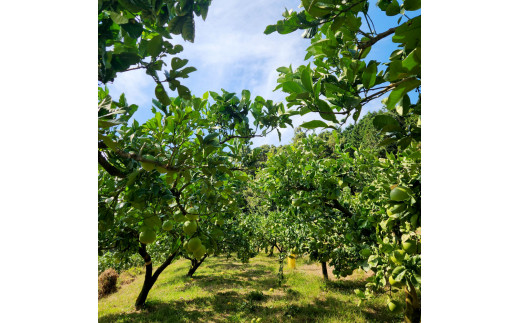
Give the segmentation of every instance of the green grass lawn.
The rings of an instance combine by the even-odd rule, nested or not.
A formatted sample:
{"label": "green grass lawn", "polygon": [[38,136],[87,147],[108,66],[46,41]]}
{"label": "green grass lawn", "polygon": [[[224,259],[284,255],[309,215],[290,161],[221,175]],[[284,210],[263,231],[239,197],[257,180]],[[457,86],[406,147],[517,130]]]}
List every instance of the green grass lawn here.
{"label": "green grass lawn", "polygon": [[[327,282],[323,281],[319,264],[309,263],[304,259],[297,259],[297,268],[293,270],[284,268],[285,278],[283,285],[279,288],[277,277],[278,265],[277,258],[259,255],[246,264],[222,257],[210,257],[201,266],[192,278],[185,277],[190,265],[188,260],[176,260],[161,275],[148,296],[146,309],[137,312],[133,305],[143,283],[144,275],[140,274],[133,282],[121,285],[117,292],[99,300],[98,307],[99,322],[253,322],[303,322],[402,322],[403,318],[402,313],[394,314],[387,310],[386,303],[388,292],[379,294],[358,307],[354,289],[363,288],[365,276],[361,270],[347,279],[336,280],[329,274],[332,279]],[[399,294],[399,299],[404,300],[403,294]]]}

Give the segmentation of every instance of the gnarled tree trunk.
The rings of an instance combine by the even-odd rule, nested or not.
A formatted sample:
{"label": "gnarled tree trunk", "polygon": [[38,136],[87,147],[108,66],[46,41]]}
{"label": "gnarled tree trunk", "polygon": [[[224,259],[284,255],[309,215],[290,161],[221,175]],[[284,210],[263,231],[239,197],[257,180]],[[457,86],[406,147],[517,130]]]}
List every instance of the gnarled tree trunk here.
{"label": "gnarled tree trunk", "polygon": [[142,308],[144,304],[151,289],[159,276],[166,267],[171,264],[172,261],[178,253],[178,249],[168,257],[162,265],[156,269],[155,273],[152,274],[153,270],[152,262],[150,256],[146,250],[146,245],[141,243],[139,250],[139,254],[141,255],[145,262],[145,279],[140,293],[136,300],[135,305],[136,309]]}
{"label": "gnarled tree trunk", "polygon": [[186,276],[188,277],[192,277],[195,272],[206,258],[207,257],[207,253],[200,261],[198,261],[195,259],[187,258],[191,260],[191,267],[188,272]]}
{"label": "gnarled tree trunk", "polygon": [[405,288],[406,299],[405,316],[405,323],[420,323],[421,319],[421,309],[420,300],[414,287],[411,285]]}

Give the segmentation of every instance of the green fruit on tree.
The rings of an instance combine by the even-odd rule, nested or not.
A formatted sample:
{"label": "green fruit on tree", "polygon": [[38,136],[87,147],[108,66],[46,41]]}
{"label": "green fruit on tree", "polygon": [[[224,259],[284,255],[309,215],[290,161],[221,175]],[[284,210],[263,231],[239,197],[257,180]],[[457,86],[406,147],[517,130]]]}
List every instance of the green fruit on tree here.
{"label": "green fruit on tree", "polygon": [[404,260],[406,253],[404,250],[395,250],[390,258],[395,264],[400,265],[401,265],[403,260]]}
{"label": "green fruit on tree", "polygon": [[387,214],[390,216],[403,212],[406,208],[406,204],[400,203],[388,209],[387,210]]}
{"label": "green fruit on tree", "polygon": [[415,254],[417,250],[417,245],[416,241],[412,240],[408,240],[402,243],[403,249],[406,253],[411,254]]}
{"label": "green fruit on tree", "polygon": [[193,221],[198,220],[199,216],[198,214],[194,214],[188,213],[187,215],[186,213],[186,217],[188,220],[192,220]]}
{"label": "green fruit on tree", "polygon": [[201,245],[200,248],[193,252],[194,257],[199,260],[206,254],[206,247],[203,245]]}
{"label": "green fruit on tree", "polygon": [[390,311],[393,312],[399,311],[400,307],[400,304],[397,302],[392,300],[390,301],[389,301],[387,305]]}
{"label": "green fruit on tree", "polygon": [[400,186],[398,186],[391,190],[390,195],[390,199],[394,201],[404,201],[409,199],[411,191],[407,188]]}
{"label": "green fruit on tree", "polygon": [[168,220],[164,222],[162,226],[162,229],[167,231],[171,231],[172,230],[174,225],[172,221],[170,220]]}
{"label": "green fruit on tree", "polygon": [[183,226],[183,230],[187,235],[191,235],[196,232],[197,228],[197,222],[195,221],[186,221]]}
{"label": "green fruit on tree", "polygon": [[224,220],[222,219],[217,219],[215,223],[216,225],[220,225],[219,226],[224,224]]}
{"label": "green fruit on tree", "polygon": [[169,171],[165,168],[160,166],[157,166],[156,168],[159,173],[164,174],[168,172]]}
{"label": "green fruit on tree", "polygon": [[179,222],[183,222],[187,221],[187,218],[183,215],[181,211],[177,211],[174,215],[174,221]]}
{"label": "green fruit on tree", "polygon": [[142,168],[147,171],[151,171],[155,169],[155,165],[153,163],[145,162],[141,162]]}
{"label": "green fruit on tree", "polygon": [[144,244],[148,244],[152,243],[156,240],[156,236],[155,231],[148,229],[146,229],[142,231],[139,236],[139,241]]}
{"label": "green fruit on tree", "polygon": [[302,200],[298,198],[296,198],[292,200],[292,205],[297,207],[301,205],[302,204]]}
{"label": "green fruit on tree", "polygon": [[187,246],[189,251],[194,252],[200,248],[201,248],[202,244],[200,239],[197,237],[190,239]]}

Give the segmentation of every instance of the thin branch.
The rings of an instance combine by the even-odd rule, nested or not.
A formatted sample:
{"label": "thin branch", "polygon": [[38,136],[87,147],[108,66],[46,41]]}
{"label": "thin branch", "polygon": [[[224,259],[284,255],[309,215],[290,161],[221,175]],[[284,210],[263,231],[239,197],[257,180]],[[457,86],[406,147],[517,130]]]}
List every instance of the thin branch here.
{"label": "thin branch", "polygon": [[381,33],[376,36],[371,38],[369,41],[365,42],[364,42],[358,46],[362,50],[369,47],[373,45],[380,40],[394,33],[397,27],[393,27],[382,33]]}

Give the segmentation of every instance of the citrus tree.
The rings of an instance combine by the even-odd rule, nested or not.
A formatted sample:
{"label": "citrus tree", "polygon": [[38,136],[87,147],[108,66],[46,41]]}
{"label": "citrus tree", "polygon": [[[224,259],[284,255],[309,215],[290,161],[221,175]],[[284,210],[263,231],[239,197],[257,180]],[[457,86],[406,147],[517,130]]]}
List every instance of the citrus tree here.
{"label": "citrus tree", "polygon": [[[236,180],[247,180],[247,174],[240,170],[240,164],[237,159],[238,153],[246,140],[259,135],[256,131],[271,131],[276,127],[291,121],[282,113],[272,116],[273,103],[258,96],[253,102],[248,91],[243,91],[241,98],[224,91],[222,95],[209,91],[201,98],[183,99],[179,97],[172,98],[168,106],[157,102],[153,110],[155,116],[143,124],[127,121],[132,116],[123,99],[114,103],[107,91],[99,90],[100,115],[109,116],[115,108],[124,111],[118,120],[119,127],[106,127],[100,124],[98,160],[100,165],[99,180],[99,250],[116,249],[121,253],[139,253],[146,264],[145,282],[141,293],[136,301],[137,308],[143,305],[148,293],[160,274],[179,253],[183,252],[199,261],[209,254],[219,236],[213,225],[239,211],[232,194]],[[170,246],[168,250],[169,255],[152,275],[152,257],[147,251],[147,244],[164,243]],[[253,116],[259,125],[256,130],[250,128],[248,114]],[[182,252],[181,243],[186,248]]]}
{"label": "citrus tree", "polygon": [[[383,286],[387,276],[397,283],[404,282],[407,297],[405,315],[406,322],[420,322],[420,304],[416,289],[420,287],[420,255],[416,249],[420,236],[420,155],[420,95],[412,102],[410,92],[420,91],[421,79],[421,21],[419,0],[380,0],[375,4],[366,0],[357,1],[325,0],[302,0],[303,10],[299,12],[285,11],[283,19],[265,29],[266,35],[275,32],[285,34],[304,29],[304,37],[312,39],[305,58],[312,59],[313,66],[279,67],[280,76],[278,88],[287,93],[287,106],[293,108],[289,113],[304,115],[311,112],[317,112],[322,119],[305,122],[301,127],[309,129],[324,128],[340,128],[350,116],[357,122],[364,106],[375,99],[388,95],[383,101],[384,107],[395,115],[382,115],[374,117],[373,124],[385,137],[381,145],[394,144],[400,149],[394,154],[390,153],[381,161],[369,151],[358,154],[350,164],[339,165],[343,174],[348,173],[345,165],[358,165],[358,171],[371,176],[355,183],[361,190],[354,194],[344,194],[342,207],[347,206],[343,212],[350,219],[358,217],[361,222],[365,218],[370,240],[361,243],[354,241],[353,245],[363,246],[363,257],[368,257],[364,268],[371,267],[377,271],[372,285]],[[381,45],[381,40],[390,37],[398,48],[389,54],[386,61],[365,60],[372,47]],[[369,14],[369,8],[374,5],[388,17],[395,17],[395,25],[383,31],[374,25]],[[398,304],[391,299],[388,304],[390,311],[398,310]],[[314,186],[318,187],[324,183],[316,182]],[[405,118],[414,122],[405,123]]]}

